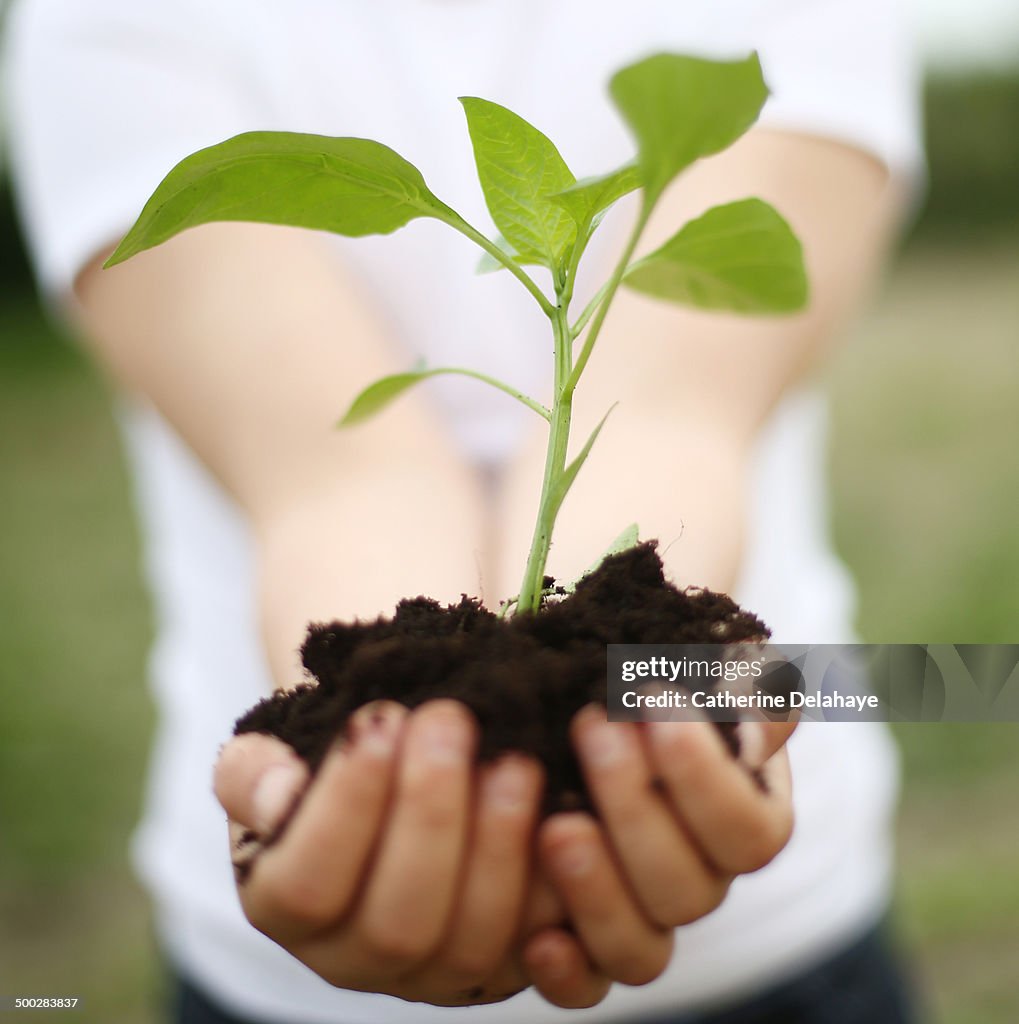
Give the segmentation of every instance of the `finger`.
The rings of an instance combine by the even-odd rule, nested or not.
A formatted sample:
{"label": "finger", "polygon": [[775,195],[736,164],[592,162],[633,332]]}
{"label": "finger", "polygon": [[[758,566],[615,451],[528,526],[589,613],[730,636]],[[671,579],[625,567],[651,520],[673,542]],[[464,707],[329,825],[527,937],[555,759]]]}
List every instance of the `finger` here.
{"label": "finger", "polygon": [[427,966],[421,971],[416,971],[404,976],[390,989],[391,993],[411,1001],[431,1003],[435,1005],[454,1006],[481,1005],[503,1001],[531,986],[531,981],[518,956],[506,960],[483,980],[460,985],[443,969]]}
{"label": "finger", "polygon": [[564,926],[567,922],[567,912],[562,900],[542,866],[538,863],[534,867],[526,900],[521,931],[525,937],[551,926]]}
{"label": "finger", "polygon": [[306,936],[337,922],[346,913],[356,893],[386,809],[395,769],[396,752],[407,709],[393,702],[377,702],[359,710],[350,721],[350,740],[334,744],[279,842],[265,849],[254,864],[249,884],[241,890],[244,907],[255,925],[276,935]]}
{"label": "finger", "polygon": [[749,769],[759,769],[786,743],[798,725],[798,719],[788,722],[767,722],[756,719],[752,719],[741,722],[738,726],[736,734],[738,738],[740,750],[739,758]]}
{"label": "finger", "polygon": [[231,861],[234,871],[235,880],[238,885],[242,885],[247,881],[255,860],[259,855],[264,847],[263,841],[255,831],[235,821],[228,821],[228,833]]}
{"label": "finger", "polygon": [[392,812],[358,914],[357,932],[362,946],[372,952],[371,960],[411,968],[434,953],[449,921],[466,843],[471,784],[471,765],[477,737],[476,722],[463,705],[451,700],[435,700],[422,705],[410,718],[400,759]]}
{"label": "finger", "polygon": [[248,733],[231,739],[223,748],[214,769],[213,784],[215,795],[231,820],[264,836],[271,835],[285,818],[306,786],[310,777],[307,765],[290,746],[271,736],[257,733]]}
{"label": "finger", "polygon": [[461,976],[466,984],[486,978],[503,959],[520,924],[524,896],[529,874],[534,829],[538,813],[543,776],[539,762],[521,755],[509,754],[493,764],[484,766],[479,773],[475,821],[466,862],[466,876],[459,896],[453,925],[442,946],[441,962],[455,976]]}
{"label": "finger", "polygon": [[737,874],[758,870],[775,857],[789,839],[792,828],[790,780],[784,750],[774,755],[764,766],[765,790],[759,785],[743,765],[733,759],[714,725],[706,721],[691,721],[679,723],[657,722],[647,723],[651,758],[671,803],[699,847],[719,872]]}
{"label": "finger", "polygon": [[646,984],[659,975],[669,962],[673,941],[672,930],[659,928],[644,917],[632,898],[614,863],[597,823],[587,813],[556,814],[544,822],[539,831],[539,850],[542,862],[566,903],[571,923],[591,961],[612,979],[631,985]]}
{"label": "finger", "polygon": [[571,729],[589,791],[597,807],[620,866],[645,915],[662,928],[675,927],[701,918],[722,903],[731,879],[715,872],[689,837],[655,785],[654,773],[636,724],[607,721],[604,708],[589,706],[575,716]]}
{"label": "finger", "polygon": [[526,944],[522,956],[532,983],[545,999],[561,1008],[570,1009],[588,1008],[601,1002],[611,987],[611,979],[599,971],[589,962],[576,938],[563,929],[549,928],[534,935]]}
{"label": "finger", "polygon": [[531,981],[517,955],[505,961],[482,985],[474,986],[461,992],[462,1002],[474,1004],[501,1002],[530,987]]}

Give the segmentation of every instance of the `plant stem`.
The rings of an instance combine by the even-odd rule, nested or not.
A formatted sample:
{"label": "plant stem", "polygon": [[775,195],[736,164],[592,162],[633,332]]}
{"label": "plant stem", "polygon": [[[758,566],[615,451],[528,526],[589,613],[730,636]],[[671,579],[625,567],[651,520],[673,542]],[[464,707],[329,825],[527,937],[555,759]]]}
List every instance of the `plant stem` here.
{"label": "plant stem", "polygon": [[554,311],[553,324],[555,359],[555,388],[543,479],[537,517],[528,558],[517,602],[517,613],[537,613],[541,603],[544,577],[557,510],[554,498],[557,484],[565,469],[572,413],[572,392],[567,394],[564,386],[571,373],[572,351],[567,305],[559,292],[560,303]]}
{"label": "plant stem", "polygon": [[546,421],[551,422],[551,411],[538,401],[503,382],[482,372],[460,367],[440,367],[426,371],[425,376],[452,375],[460,375],[480,381],[512,397],[536,413]]}
{"label": "plant stem", "polygon": [[645,200],[624,252],[617,265],[605,289],[605,293],[598,308],[580,353],[569,378],[563,386],[570,398],[586,366],[600,333],[610,307],[652,211],[653,205],[645,196]]}
{"label": "plant stem", "polygon": [[608,291],[610,281],[606,282],[599,290],[584,309],[571,329],[571,335],[574,339],[578,337],[604,299]]}
{"label": "plant stem", "polygon": [[598,294],[597,310],[577,362],[573,364],[572,345],[576,335],[569,325],[569,308],[578,261],[574,258],[564,280],[556,282],[557,303],[552,316],[555,357],[555,385],[541,494],[531,545],[517,602],[517,613],[537,613],[541,604],[545,571],[555,523],[562,499],[559,486],[565,472],[571,422],[573,394],[594,347],[610,307],[651,213],[653,202],[646,199],[626,247],[608,282]]}

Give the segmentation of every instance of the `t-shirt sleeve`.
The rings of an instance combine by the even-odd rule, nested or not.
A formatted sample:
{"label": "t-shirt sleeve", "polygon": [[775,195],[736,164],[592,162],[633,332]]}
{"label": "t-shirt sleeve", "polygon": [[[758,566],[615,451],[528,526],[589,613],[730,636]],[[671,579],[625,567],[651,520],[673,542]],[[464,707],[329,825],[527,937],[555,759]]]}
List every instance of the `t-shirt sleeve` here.
{"label": "t-shirt sleeve", "polygon": [[184,0],[173,3],[127,3],[113,0],[18,0],[9,12],[4,55],[6,118],[10,160],[18,205],[38,280],[49,298],[65,298],[77,274],[87,262],[115,242],[131,226],[149,196],[174,163],[196,150],[255,126],[242,68],[220,44],[215,50],[208,23],[210,6]]}
{"label": "t-shirt sleeve", "polygon": [[909,7],[903,0],[789,0],[771,5],[771,16],[759,23],[760,53],[771,95],[761,116],[761,125],[803,132],[841,141],[870,153],[883,162],[893,174],[918,191],[925,177],[922,138],[921,77]]}

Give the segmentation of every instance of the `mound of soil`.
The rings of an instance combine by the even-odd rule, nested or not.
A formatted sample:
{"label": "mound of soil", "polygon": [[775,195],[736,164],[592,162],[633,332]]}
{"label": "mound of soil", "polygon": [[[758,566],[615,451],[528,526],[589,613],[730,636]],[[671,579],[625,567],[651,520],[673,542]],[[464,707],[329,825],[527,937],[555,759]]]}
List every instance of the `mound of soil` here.
{"label": "mound of soil", "polygon": [[[711,644],[761,640],[769,635],[768,627],[725,595],[701,589],[680,590],[667,581],[653,540],[608,558],[567,597],[546,600],[538,614],[501,619],[465,595],[458,604],[444,607],[424,596],[401,601],[393,617],[364,622],[312,625],[302,649],[303,664],[316,681],[263,700],[238,721],[234,732],[267,732],[290,744],[315,770],[351,715],[359,706],[378,699],[396,700],[411,708],[436,697],[455,698],[468,706],[481,724],[479,759],[487,761],[508,750],[526,751],[542,760],[548,770],[544,812],[590,807],[568,736],[569,722],[582,705],[606,701],[606,644]],[[717,723],[735,755],[739,742],[733,723]]]}

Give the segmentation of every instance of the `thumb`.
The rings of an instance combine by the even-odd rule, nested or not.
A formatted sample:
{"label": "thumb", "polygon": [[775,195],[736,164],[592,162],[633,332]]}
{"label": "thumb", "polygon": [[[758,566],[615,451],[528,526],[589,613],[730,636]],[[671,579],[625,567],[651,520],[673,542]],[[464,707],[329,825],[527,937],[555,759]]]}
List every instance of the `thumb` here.
{"label": "thumb", "polygon": [[783,747],[797,727],[798,717],[790,721],[768,721],[752,718],[740,722],[737,731],[740,741],[740,760],[751,770],[758,770],[776,753]]}
{"label": "thumb", "polygon": [[215,795],[231,820],[266,837],[271,836],[284,821],[308,783],[310,776],[308,768],[290,746],[270,736],[257,733],[249,733],[231,739],[222,749],[214,770],[213,787]]}

